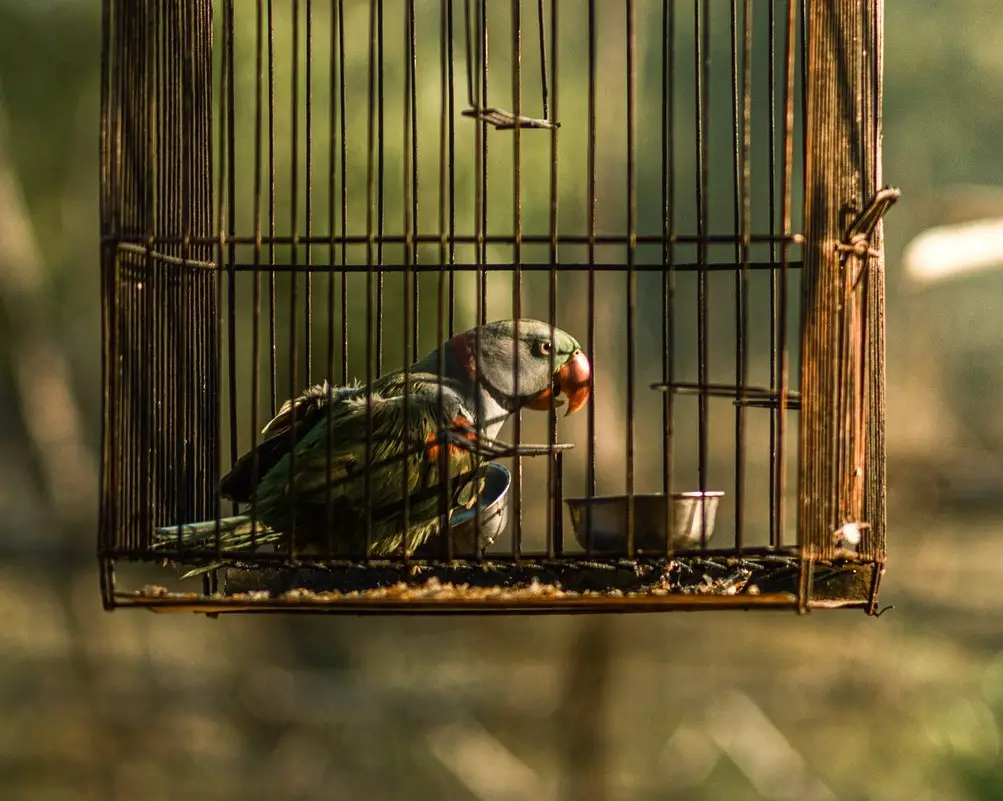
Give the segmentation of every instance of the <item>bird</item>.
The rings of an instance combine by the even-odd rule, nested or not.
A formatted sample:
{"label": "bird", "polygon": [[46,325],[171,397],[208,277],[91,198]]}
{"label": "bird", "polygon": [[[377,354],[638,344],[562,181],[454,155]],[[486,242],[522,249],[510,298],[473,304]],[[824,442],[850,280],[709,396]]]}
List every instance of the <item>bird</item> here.
{"label": "bird", "polygon": [[[536,319],[498,320],[457,334],[405,370],[390,371],[367,386],[357,383],[337,388],[321,382],[286,402],[262,430],[262,442],[239,458],[219,484],[222,498],[253,506],[253,513],[155,529],[154,545],[215,546],[217,530],[222,551],[267,544],[288,545],[288,532],[294,531],[296,554],[348,555],[365,550],[367,525],[366,486],[368,477],[369,556],[390,556],[406,545],[411,553],[440,532],[442,483],[450,506],[474,506],[478,488],[472,479],[482,459],[514,455],[533,456],[552,452],[547,446],[514,446],[496,439],[504,421],[521,409],[547,410],[566,403],[568,416],[586,404],[591,394],[591,364],[578,342],[569,333]],[[186,574],[193,575],[222,565],[218,562]],[[328,554],[333,540],[336,554]]]}

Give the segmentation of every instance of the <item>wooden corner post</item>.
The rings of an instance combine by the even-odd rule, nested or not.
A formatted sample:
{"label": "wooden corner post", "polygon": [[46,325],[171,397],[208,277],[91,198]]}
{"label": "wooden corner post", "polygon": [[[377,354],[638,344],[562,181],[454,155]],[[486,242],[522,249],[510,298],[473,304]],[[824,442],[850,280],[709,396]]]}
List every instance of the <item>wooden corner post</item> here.
{"label": "wooden corner post", "polygon": [[798,538],[804,560],[829,559],[846,550],[854,550],[862,560],[883,563],[885,555],[885,282],[880,218],[898,196],[898,189],[881,189],[881,115],[883,0],[806,0],[807,89],[805,160],[805,232],[801,382],[802,393]]}

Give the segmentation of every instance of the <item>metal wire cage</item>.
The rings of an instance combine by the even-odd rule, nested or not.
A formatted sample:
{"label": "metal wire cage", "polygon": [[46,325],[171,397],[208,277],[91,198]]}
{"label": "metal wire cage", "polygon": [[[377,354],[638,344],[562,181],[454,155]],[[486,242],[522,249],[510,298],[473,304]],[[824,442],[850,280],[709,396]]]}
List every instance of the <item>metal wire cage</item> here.
{"label": "metal wire cage", "polygon": [[[881,188],[882,0],[693,0],[515,0],[511,2],[383,0],[104,0],[101,146],[104,409],[99,554],[104,605],[203,611],[618,611],[664,609],[857,607],[874,614],[885,560],[884,285],[880,219],[898,192]],[[297,548],[296,516],[278,544],[251,537],[237,551],[225,548],[222,517],[257,514],[222,497],[219,478],[264,440],[261,429],[284,402],[325,379],[340,387],[403,369],[460,331],[505,318],[537,318],[575,335],[591,362],[590,401],[577,416],[518,411],[502,430],[513,444],[547,443],[539,458],[495,450],[504,484],[491,506],[474,499],[466,546],[455,535],[453,490],[441,483],[438,533],[419,548],[372,553],[374,426],[367,424],[364,461],[366,542],[356,551]],[[215,519],[215,531],[195,545],[185,541],[185,524]],[[164,563],[202,566],[202,580],[183,579]],[[323,543],[338,541],[338,515],[329,512]],[[331,425],[331,400],[318,425]]]}

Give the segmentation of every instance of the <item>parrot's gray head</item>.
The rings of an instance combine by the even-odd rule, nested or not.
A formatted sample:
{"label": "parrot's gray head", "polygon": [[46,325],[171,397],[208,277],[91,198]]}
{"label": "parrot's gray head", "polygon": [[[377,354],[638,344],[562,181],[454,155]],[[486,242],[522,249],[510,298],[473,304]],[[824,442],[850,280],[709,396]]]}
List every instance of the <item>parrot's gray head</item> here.
{"label": "parrot's gray head", "polygon": [[588,401],[591,390],[591,366],[579,343],[568,333],[545,322],[530,319],[496,321],[454,336],[449,342],[455,353],[459,364],[469,378],[478,382],[497,403],[509,412],[522,408],[548,410],[551,403],[562,405],[559,395],[567,397],[567,415],[575,412]]}

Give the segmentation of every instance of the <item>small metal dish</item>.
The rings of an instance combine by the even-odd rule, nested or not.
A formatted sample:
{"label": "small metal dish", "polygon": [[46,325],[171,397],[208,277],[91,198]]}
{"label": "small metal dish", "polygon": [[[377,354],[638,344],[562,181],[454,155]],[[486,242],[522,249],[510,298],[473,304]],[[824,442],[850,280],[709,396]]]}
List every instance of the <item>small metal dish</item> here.
{"label": "small metal dish", "polygon": [[[505,529],[508,522],[508,504],[511,475],[506,467],[498,463],[488,462],[479,468],[476,480],[483,479],[484,485],[479,496],[480,520],[480,535],[481,547],[485,549],[494,542]],[[449,525],[455,555],[473,555],[475,548],[475,539],[477,523],[477,517],[474,507],[469,509],[457,507],[450,512]]]}
{"label": "small metal dish", "polygon": [[[628,544],[627,518],[628,514],[628,496],[624,495],[566,498],[577,540],[583,548],[588,548],[590,531],[593,551],[608,553],[626,553]],[[672,493],[674,532],[672,543],[674,549],[700,548],[706,518],[706,537],[709,542],[713,533],[718,506],[725,493],[720,491]],[[634,521],[635,549],[650,552],[665,551],[667,520],[666,495],[658,494],[634,494]]]}

